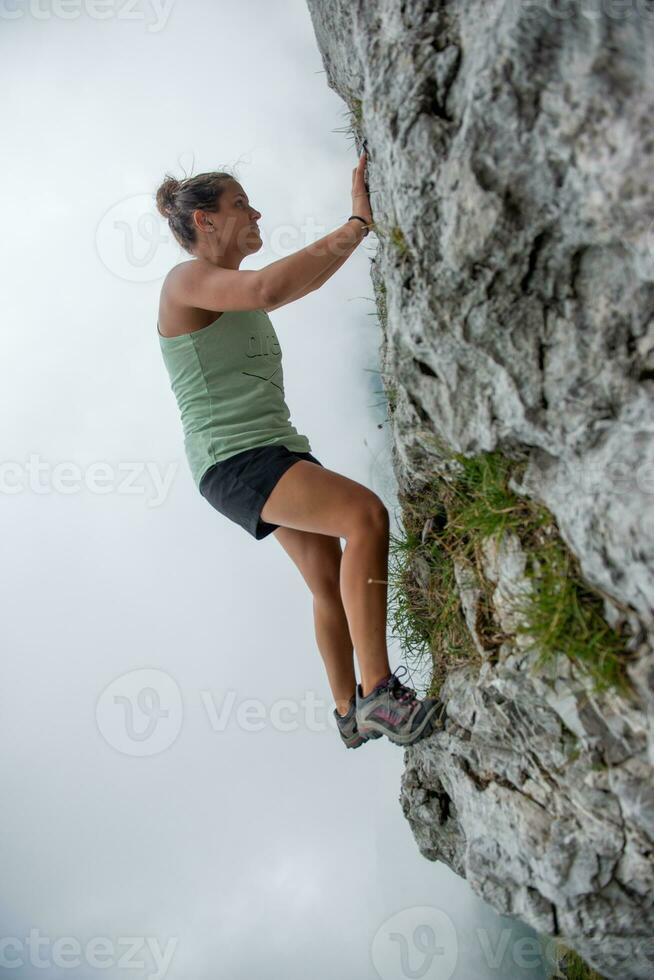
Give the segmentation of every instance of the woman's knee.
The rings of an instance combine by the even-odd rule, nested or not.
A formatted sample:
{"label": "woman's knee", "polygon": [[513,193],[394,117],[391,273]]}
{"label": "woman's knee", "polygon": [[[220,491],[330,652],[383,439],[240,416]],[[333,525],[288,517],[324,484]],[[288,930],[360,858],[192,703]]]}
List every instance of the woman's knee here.
{"label": "woman's knee", "polygon": [[380,498],[372,492],[363,498],[351,516],[350,527],[350,536],[361,531],[368,534],[372,531],[384,535],[388,534],[390,522],[388,509]]}
{"label": "woman's knee", "polygon": [[283,527],[279,527],[274,534],[297,566],[309,589],[316,598],[334,599],[340,596],[340,569],[342,554],[340,539],[330,536],[305,532]]}
{"label": "woman's knee", "polygon": [[322,574],[314,579],[309,586],[313,598],[322,602],[334,603],[335,602],[342,603],[339,575],[330,576]]}
{"label": "woman's knee", "polygon": [[340,600],[340,555],[338,559],[331,559],[327,562],[323,562],[318,566],[314,565],[309,569],[305,580],[314,598],[329,601]]}

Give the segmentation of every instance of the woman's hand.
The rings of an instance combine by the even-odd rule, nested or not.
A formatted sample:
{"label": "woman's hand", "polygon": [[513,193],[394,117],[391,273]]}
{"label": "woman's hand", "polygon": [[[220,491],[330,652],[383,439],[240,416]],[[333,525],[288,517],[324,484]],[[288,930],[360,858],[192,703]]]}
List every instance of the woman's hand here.
{"label": "woman's hand", "polygon": [[352,213],[358,215],[366,220],[366,224],[372,224],[373,222],[368,192],[366,188],[364,174],[367,161],[366,151],[364,150],[361,155],[357,167],[353,168],[352,179]]}

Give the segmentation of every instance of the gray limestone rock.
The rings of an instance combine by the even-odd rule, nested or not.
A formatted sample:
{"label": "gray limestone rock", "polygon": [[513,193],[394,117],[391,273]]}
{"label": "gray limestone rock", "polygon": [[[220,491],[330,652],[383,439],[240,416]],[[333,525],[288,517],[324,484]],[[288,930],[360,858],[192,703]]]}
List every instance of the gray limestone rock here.
{"label": "gray limestone rock", "polygon": [[[476,630],[477,582],[462,565],[455,569],[463,613],[482,664],[451,670],[443,687],[449,718],[445,731],[407,750],[400,802],[423,855],[446,862],[500,912],[517,916],[543,932],[561,936],[606,977],[643,978],[654,974],[654,445],[654,3],[649,0],[377,0],[307,0],[329,83],[351,106],[360,104],[360,134],[368,141],[370,196],[380,244],[371,268],[376,294],[384,290],[382,369],[393,385],[392,447],[398,486],[415,492],[446,467],[437,443],[467,455],[495,449],[528,462],[515,492],[548,507],[588,583],[604,597],[606,620],[628,622],[634,661],[629,670],[638,696],[595,695],[566,658],[535,672],[535,653],[513,638],[490,656]],[[498,628],[510,637],[515,625],[510,599],[528,587],[519,540],[485,547],[485,573],[494,584],[493,605]]]}

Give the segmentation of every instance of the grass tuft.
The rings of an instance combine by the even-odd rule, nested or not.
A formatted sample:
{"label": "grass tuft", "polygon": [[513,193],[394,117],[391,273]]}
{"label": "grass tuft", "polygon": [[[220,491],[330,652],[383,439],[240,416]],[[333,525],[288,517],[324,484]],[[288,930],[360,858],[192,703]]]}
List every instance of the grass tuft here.
{"label": "grass tuft", "polygon": [[357,130],[360,130],[363,118],[363,104],[361,99],[353,98],[351,101],[351,113]]}
{"label": "grass tuft", "polygon": [[361,143],[361,136],[363,117],[363,107],[362,100],[353,97],[348,103],[348,107],[342,114],[348,118],[347,124],[342,127],[337,127],[331,131],[344,133],[351,139],[352,145],[357,146],[357,141]]}
{"label": "grass tuft", "polygon": [[564,944],[559,940],[555,940],[555,957],[556,961],[551,980],[605,980],[602,976],[593,969],[580,957],[578,953]]}
{"label": "grass tuft", "polygon": [[438,693],[448,671],[453,667],[472,662],[480,663],[480,658],[466,624],[458,596],[453,564],[435,539],[423,541],[424,515],[422,498],[402,494],[401,498],[405,536],[401,537],[391,533],[389,555],[389,623],[393,633],[400,641],[407,664],[414,666],[429,664],[432,677],[428,695],[434,695]]}
{"label": "grass tuft", "polygon": [[402,229],[399,226],[395,225],[390,228],[389,235],[389,239],[391,243],[403,258],[408,252],[408,245]]}
{"label": "grass tuft", "polygon": [[578,561],[561,537],[553,515],[544,506],[516,494],[508,485],[511,475],[517,476],[527,461],[513,460],[497,451],[468,456],[451,452],[437,440],[445,465],[443,474],[435,474],[428,486],[415,495],[400,494],[404,537],[392,535],[389,557],[389,621],[404,645],[409,658],[421,662],[430,655],[434,661],[431,693],[437,693],[448,671],[464,662],[480,662],[481,656],[466,625],[454,573],[455,564],[471,573],[480,593],[475,628],[486,657],[494,662],[500,645],[511,638],[502,633],[493,615],[492,594],[495,586],[484,578],[482,545],[493,537],[498,543],[508,531],[516,534],[527,557],[526,577],[531,583],[532,593],[513,600],[513,610],[525,618],[515,633],[532,638],[526,649],[540,651],[534,669],[560,656],[566,656],[588,677],[597,693],[612,687],[626,694],[632,689],[625,667],[630,655],[622,629],[614,629],[604,620],[602,596],[582,578]]}

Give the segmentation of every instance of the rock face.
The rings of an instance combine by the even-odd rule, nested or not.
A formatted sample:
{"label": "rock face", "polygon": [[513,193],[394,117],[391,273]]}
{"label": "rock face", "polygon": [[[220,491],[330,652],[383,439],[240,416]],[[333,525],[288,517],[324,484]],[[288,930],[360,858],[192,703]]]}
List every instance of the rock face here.
{"label": "rock face", "polygon": [[[549,507],[587,582],[604,595],[606,620],[629,623],[635,698],[595,697],[563,657],[543,673],[533,672],[534,655],[507,641],[494,661],[451,671],[442,690],[449,716],[445,731],[407,750],[401,802],[423,855],[448,864],[501,913],[517,915],[540,931],[560,936],[606,977],[650,977],[654,967],[654,471],[654,4],[647,0],[406,0],[307,0],[329,83],[353,108],[357,134],[368,141],[370,196],[380,244],[372,269],[376,293],[385,290],[383,367],[397,394],[392,419],[394,469],[401,489],[419,490],[441,463],[433,436],[465,455],[492,450],[522,454],[529,462],[517,492]],[[492,604],[499,623],[508,615],[502,598],[519,588],[524,565],[518,540],[510,537],[485,553],[485,573],[496,586]],[[474,591],[457,575],[466,618],[474,632]]]}

